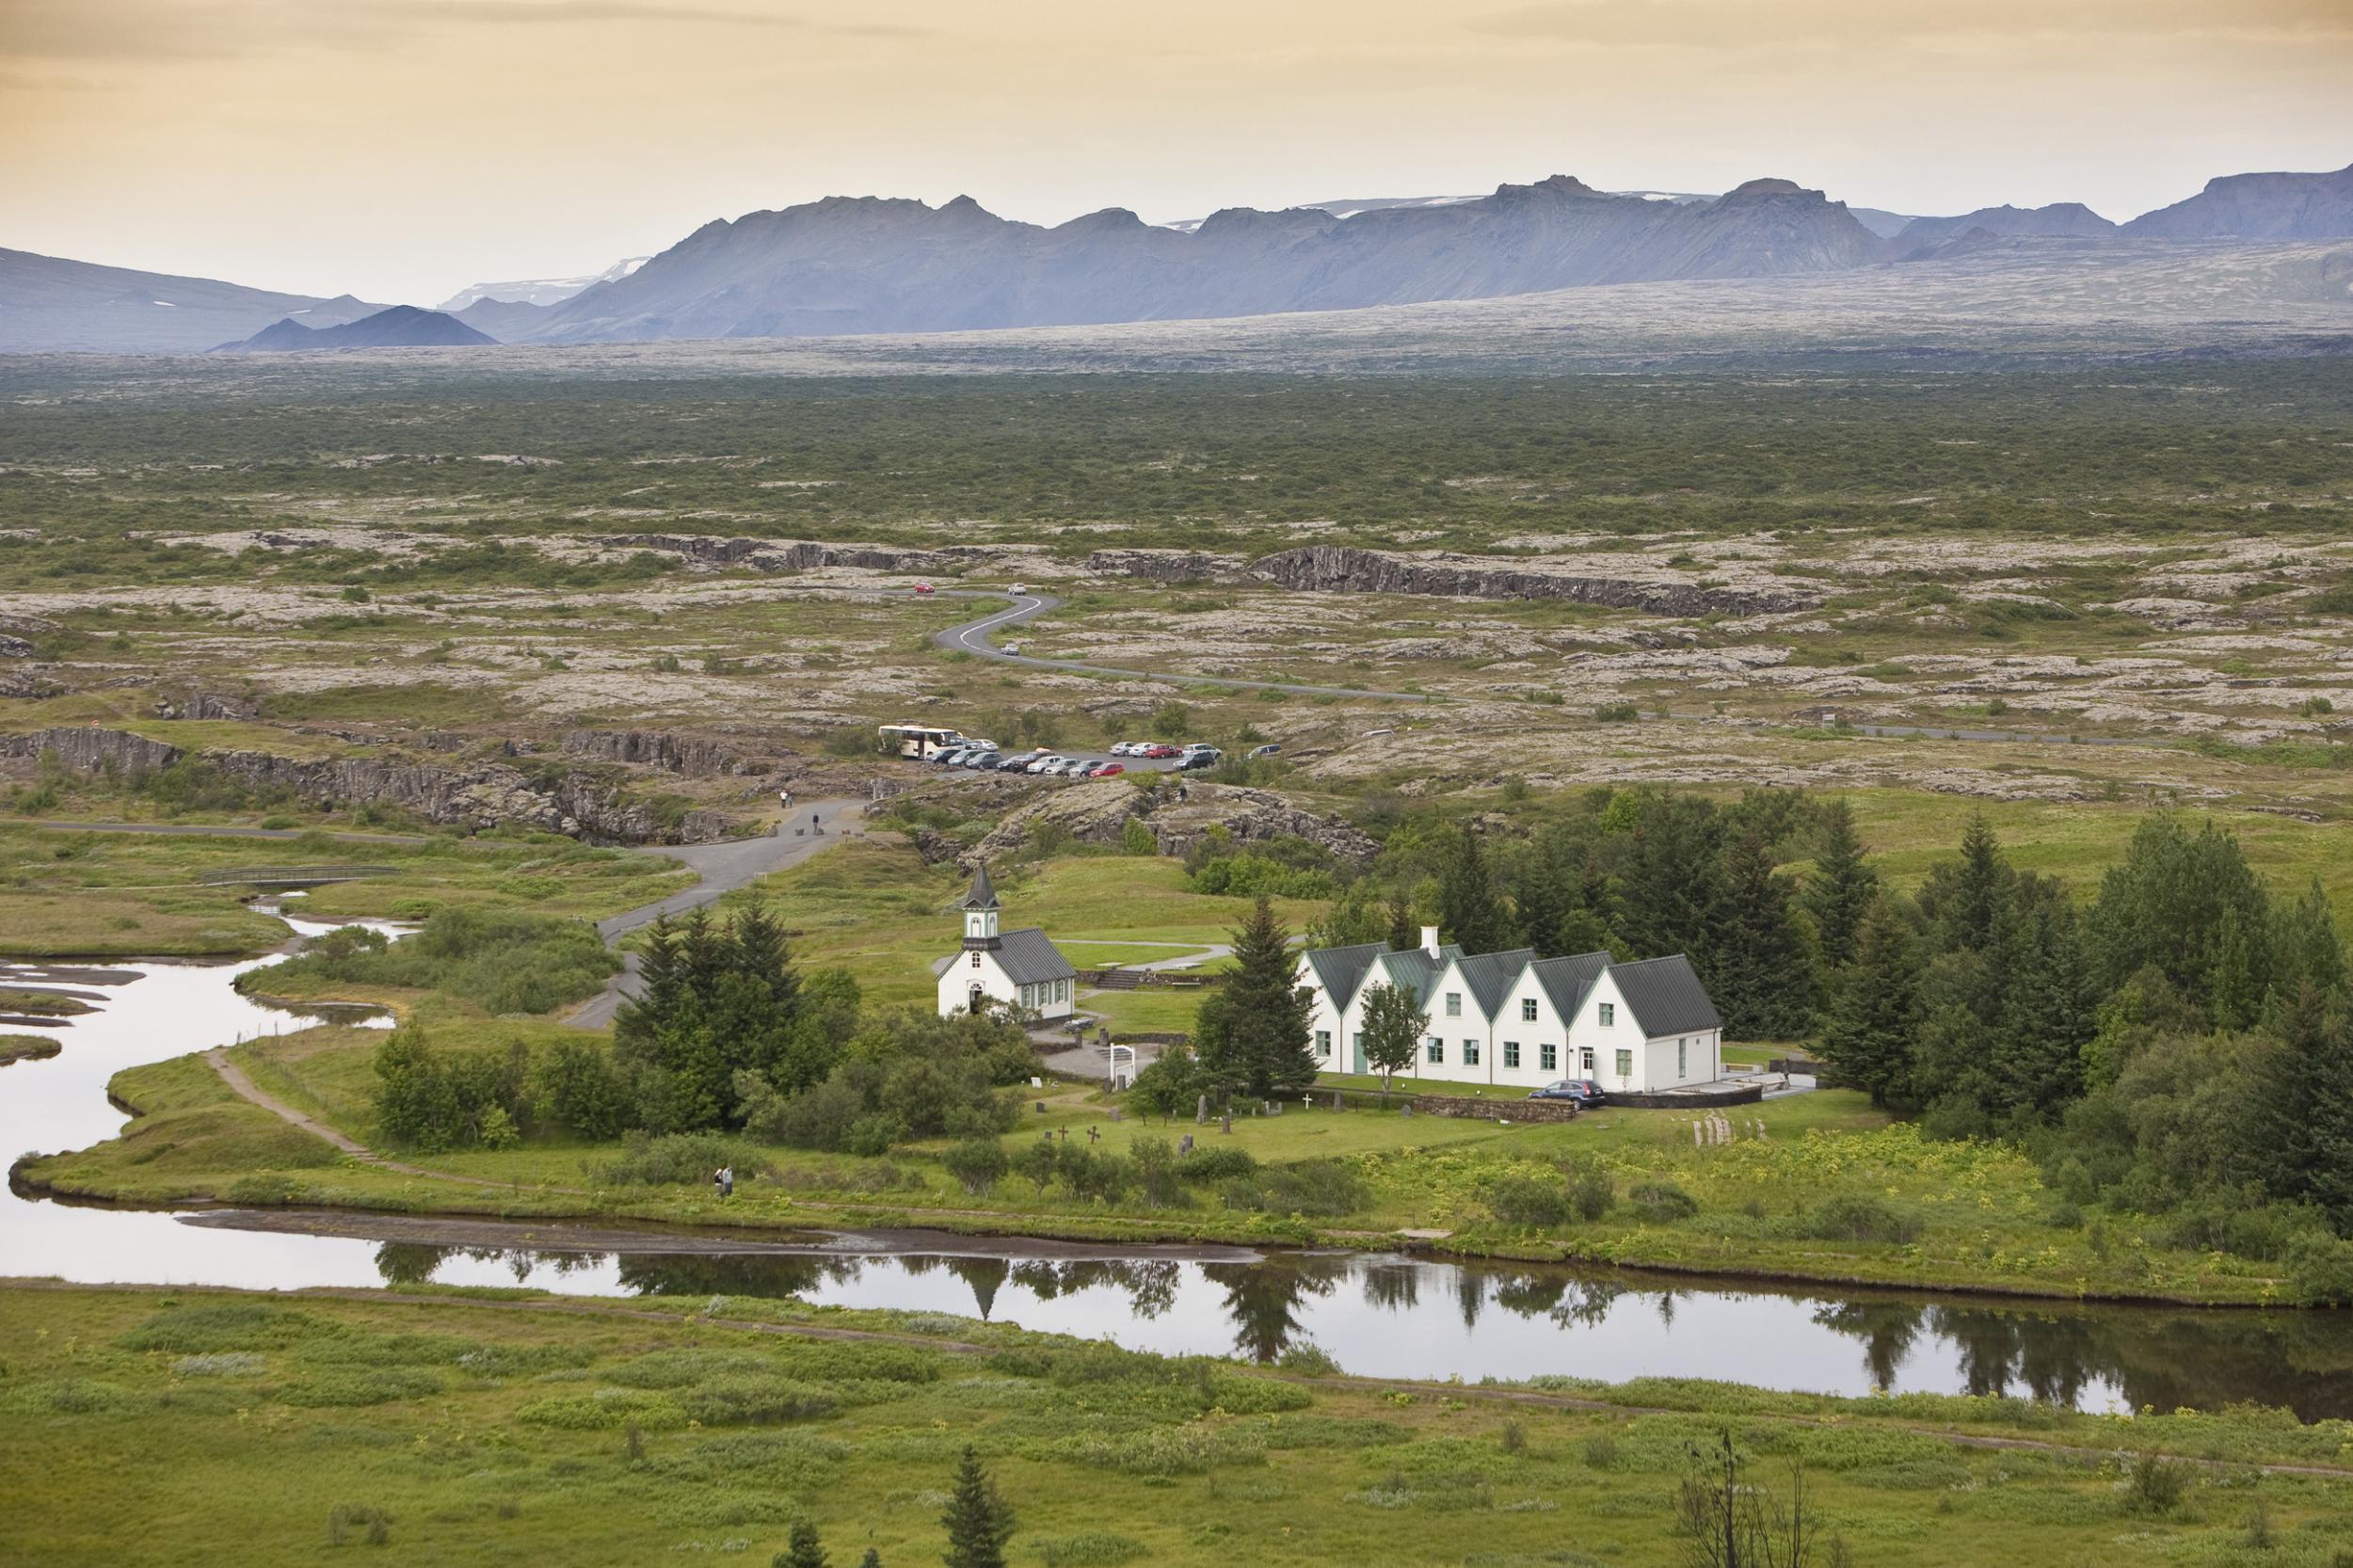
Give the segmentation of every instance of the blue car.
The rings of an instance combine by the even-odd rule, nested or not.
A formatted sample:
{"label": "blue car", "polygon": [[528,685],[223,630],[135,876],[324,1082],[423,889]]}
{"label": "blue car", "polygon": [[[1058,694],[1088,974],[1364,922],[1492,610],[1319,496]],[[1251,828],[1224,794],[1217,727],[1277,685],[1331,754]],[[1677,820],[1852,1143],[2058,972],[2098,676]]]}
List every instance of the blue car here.
{"label": "blue car", "polygon": [[1581,1109],[1592,1109],[1607,1103],[1604,1095],[1592,1081],[1581,1080],[1562,1080],[1533,1091],[1527,1096],[1531,1099],[1566,1100],[1576,1103]]}

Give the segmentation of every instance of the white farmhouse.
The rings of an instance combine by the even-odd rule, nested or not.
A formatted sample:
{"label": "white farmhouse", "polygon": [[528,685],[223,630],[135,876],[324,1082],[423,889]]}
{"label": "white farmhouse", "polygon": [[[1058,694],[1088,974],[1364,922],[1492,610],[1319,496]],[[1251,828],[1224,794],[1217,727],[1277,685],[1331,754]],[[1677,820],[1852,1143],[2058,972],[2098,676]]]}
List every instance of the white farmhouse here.
{"label": "white farmhouse", "polygon": [[962,902],[963,937],[960,951],[934,968],[937,975],[937,1013],[942,1017],[983,1011],[997,1003],[1052,1019],[1067,1018],[1072,1014],[1076,971],[1039,927],[1000,931],[1000,903],[984,865],[976,869],[968,894]]}
{"label": "white farmhouse", "polygon": [[1307,952],[1302,958],[1300,984],[1311,992],[1310,1040],[1322,1070],[1362,1074],[1373,1070],[1364,1056],[1361,1023],[1365,999],[1376,986],[1390,985],[1410,993],[1422,1008],[1425,1033],[1416,1062],[1402,1076],[1432,1081],[1537,1088],[1565,1079],[1585,1079],[1609,1093],[1654,1093],[1721,1079],[1721,1020],[1688,959],[1681,955],[1618,964],[1606,952],[1538,960],[1531,950],[1466,956],[1457,945],[1439,945],[1437,928],[1424,926],[1419,949],[1392,952],[1383,942]]}

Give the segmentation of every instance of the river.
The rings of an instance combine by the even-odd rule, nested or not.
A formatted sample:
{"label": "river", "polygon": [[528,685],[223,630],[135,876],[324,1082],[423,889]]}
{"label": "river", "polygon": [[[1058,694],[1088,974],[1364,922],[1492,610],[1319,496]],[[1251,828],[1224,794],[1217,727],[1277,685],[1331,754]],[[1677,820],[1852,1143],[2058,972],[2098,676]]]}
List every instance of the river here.
{"label": "river", "polygon": [[[2353,1314],[2230,1311],[2019,1302],[1829,1288],[1760,1288],[1567,1267],[1458,1264],[1385,1254],[1083,1246],[911,1234],[728,1237],[479,1221],[453,1224],[395,1217],[143,1211],[31,1199],[0,1192],[0,1272],[81,1281],[203,1284],[265,1288],[422,1283],[526,1284],[568,1293],[702,1297],[728,1292],[981,1317],[1158,1351],[1271,1357],[1311,1342],[1353,1373],[1417,1378],[1695,1377],[1844,1395],[1876,1390],[2008,1394],[2092,1410],[2211,1408],[2244,1400],[2287,1407],[2309,1418],[2353,1416]],[[320,1016],[254,1003],[233,990],[235,977],[284,955],[228,964],[147,961],[0,966],[0,985],[69,989],[97,1003],[57,1030],[61,1054],[0,1069],[0,1159],[87,1145],[116,1134],[125,1119],[104,1097],[106,1080],[119,1070],[242,1038],[311,1027]],[[280,913],[299,936],[328,928]]]}

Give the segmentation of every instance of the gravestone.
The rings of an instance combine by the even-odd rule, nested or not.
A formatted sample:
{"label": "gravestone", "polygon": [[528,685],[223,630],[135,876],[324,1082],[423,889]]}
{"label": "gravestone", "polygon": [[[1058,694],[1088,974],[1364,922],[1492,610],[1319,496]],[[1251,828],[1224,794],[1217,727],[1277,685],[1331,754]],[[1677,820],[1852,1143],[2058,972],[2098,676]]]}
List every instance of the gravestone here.
{"label": "gravestone", "polygon": [[1193,1134],[1188,1133],[1181,1136],[1178,1146],[1178,1154],[1182,1155],[1191,1153],[1194,1146]]}
{"label": "gravestone", "polygon": [[1208,1096],[1204,1093],[1198,1096],[1196,1111],[1196,1125],[1206,1125],[1208,1118]]}
{"label": "gravestone", "polygon": [[1224,1134],[1230,1135],[1232,1131],[1232,1117],[1229,1112],[1222,1117],[1221,1130]]}

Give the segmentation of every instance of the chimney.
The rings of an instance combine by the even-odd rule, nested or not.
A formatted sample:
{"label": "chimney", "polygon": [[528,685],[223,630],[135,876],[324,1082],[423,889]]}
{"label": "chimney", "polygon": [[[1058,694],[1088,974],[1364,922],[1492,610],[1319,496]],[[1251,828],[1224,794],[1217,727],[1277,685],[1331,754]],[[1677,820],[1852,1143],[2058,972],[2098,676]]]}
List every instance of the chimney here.
{"label": "chimney", "polygon": [[1439,928],[1434,925],[1425,925],[1420,928],[1422,951],[1435,957],[1439,947]]}

